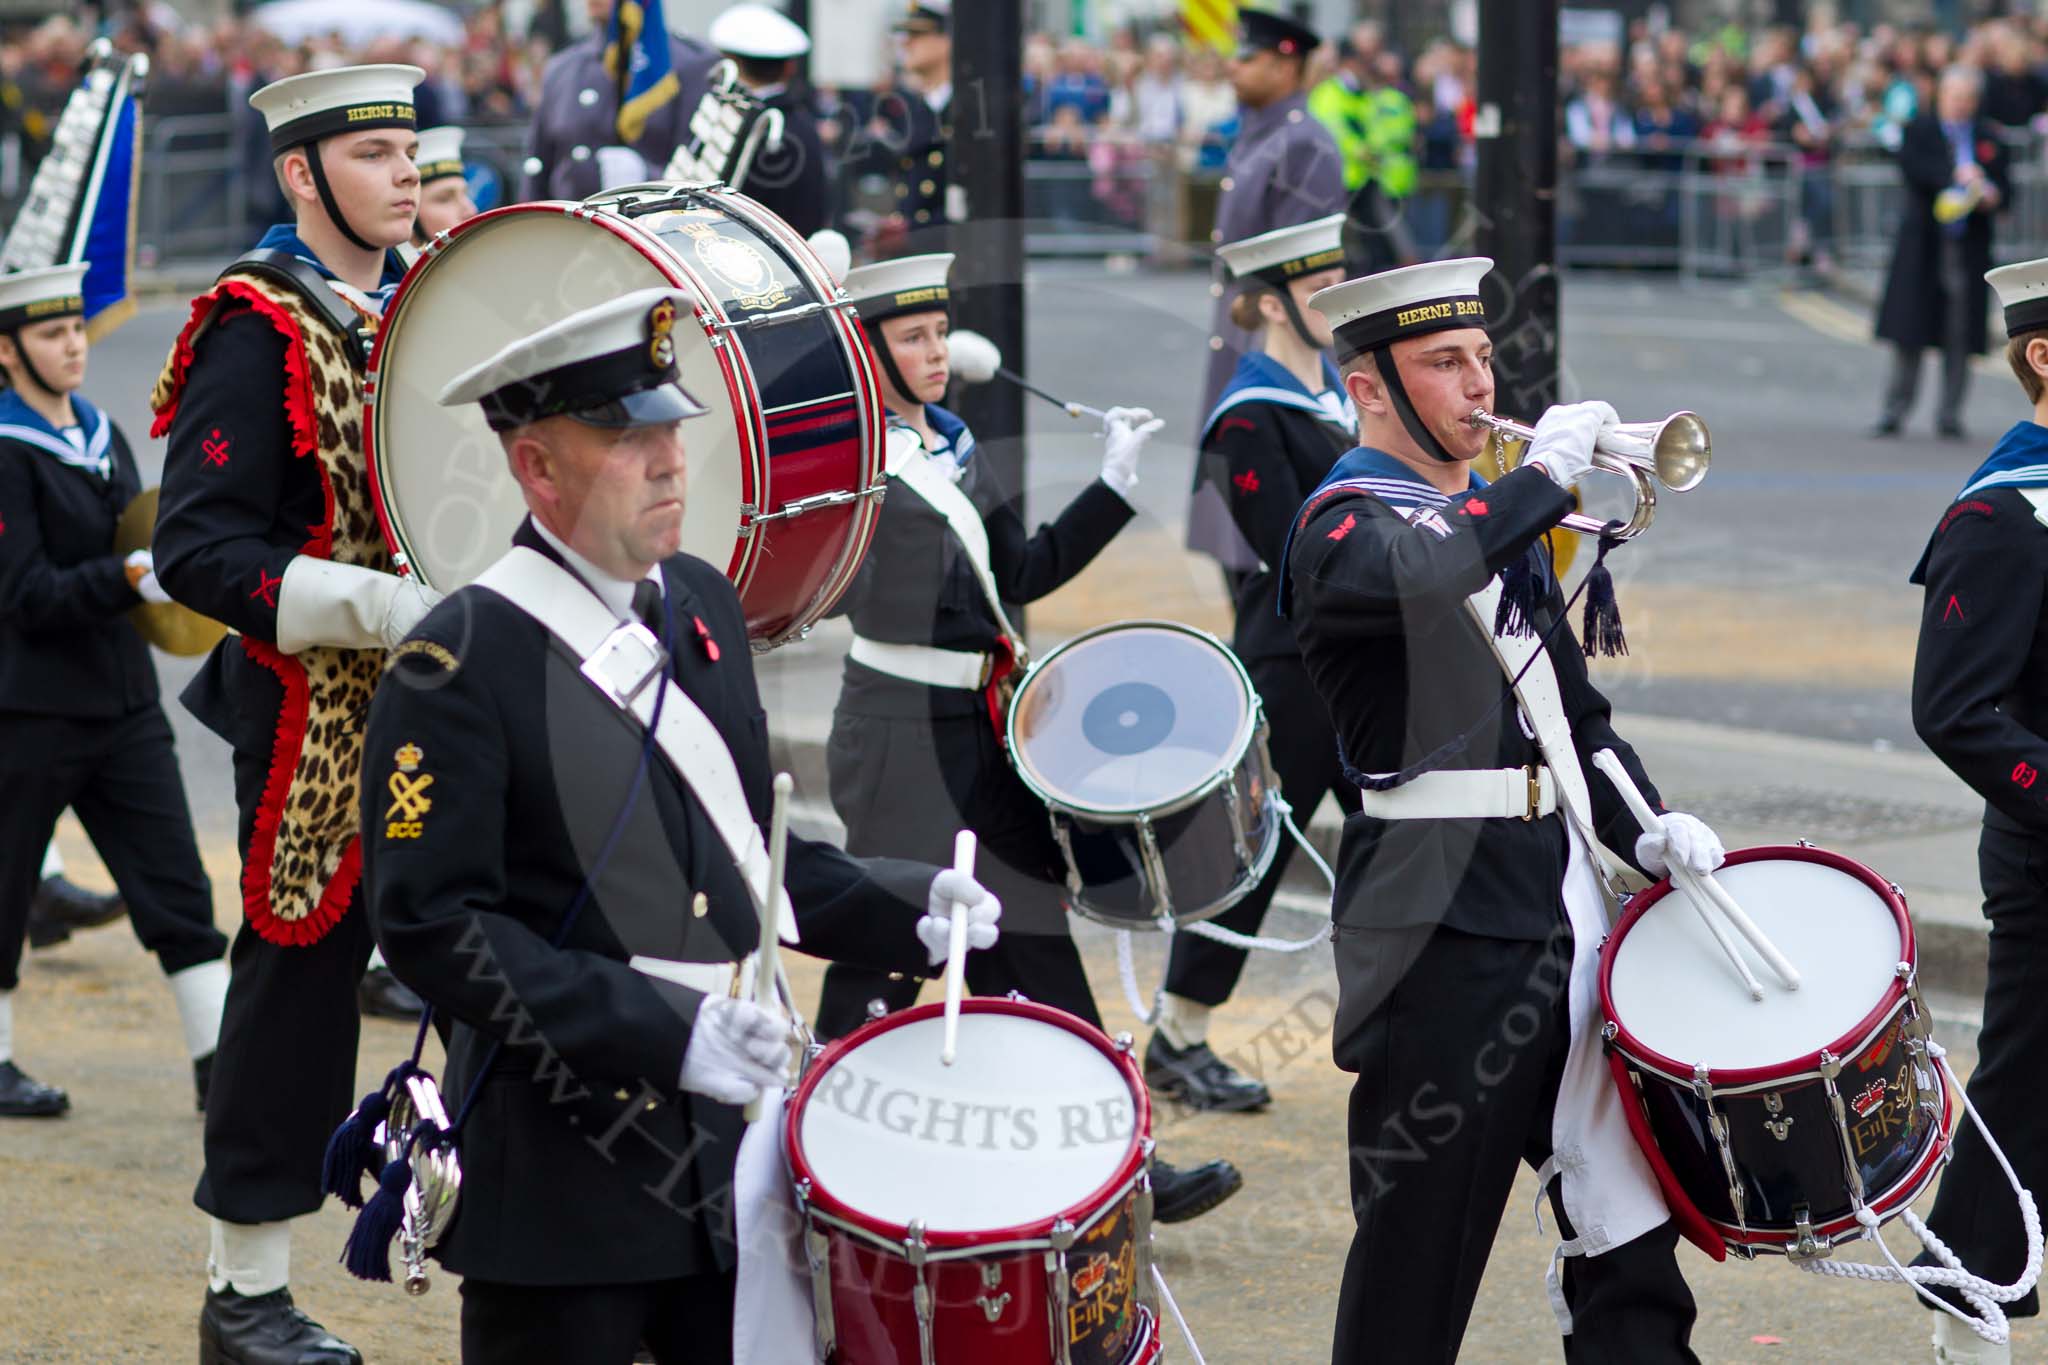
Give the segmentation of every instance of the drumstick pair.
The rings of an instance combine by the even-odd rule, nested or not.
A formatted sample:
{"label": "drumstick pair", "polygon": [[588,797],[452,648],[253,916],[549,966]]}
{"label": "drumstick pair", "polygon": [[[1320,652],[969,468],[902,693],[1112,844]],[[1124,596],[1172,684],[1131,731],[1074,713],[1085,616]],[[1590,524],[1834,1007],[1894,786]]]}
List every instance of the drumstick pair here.
{"label": "drumstick pair", "polygon": [[[760,916],[760,937],[756,956],[755,1003],[763,1009],[774,1009],[779,975],[779,923],[786,859],[788,808],[794,781],[788,772],[777,773],[774,780],[769,839],[769,871],[766,901]],[[744,1120],[749,1123],[759,1121],[763,1111],[763,1099],[758,1095],[744,1108]]]}
{"label": "drumstick pair", "polygon": [[[1791,991],[1800,988],[1800,974],[1712,874],[1697,874],[1677,860],[1669,860],[1669,874],[1674,885],[1685,894],[1734,967],[1753,1000],[1763,1000],[1764,988],[1748,965],[1727,928],[1731,924]],[[1614,750],[1604,749],[1592,755],[1592,763],[1607,776],[1645,833],[1661,828],[1661,820],[1642,795]]]}

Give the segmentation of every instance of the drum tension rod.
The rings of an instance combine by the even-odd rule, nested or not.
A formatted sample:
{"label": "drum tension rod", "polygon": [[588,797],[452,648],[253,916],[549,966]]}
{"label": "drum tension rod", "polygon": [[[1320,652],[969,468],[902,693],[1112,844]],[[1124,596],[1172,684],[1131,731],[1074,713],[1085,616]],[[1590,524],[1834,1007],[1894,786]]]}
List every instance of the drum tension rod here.
{"label": "drum tension rod", "polygon": [[746,330],[758,330],[807,320],[820,314],[830,312],[855,313],[855,305],[848,299],[827,303],[809,303],[785,310],[756,314],[736,320],[721,321],[712,319],[707,325],[712,331],[723,334]]}
{"label": "drum tension rod", "polygon": [[793,500],[784,504],[782,508],[772,513],[760,513],[753,504],[743,504],[741,509],[742,521],[739,533],[743,538],[750,535],[753,527],[764,523],[794,518],[810,512],[844,505],[877,495],[884,490],[882,484],[858,491],[838,490]]}

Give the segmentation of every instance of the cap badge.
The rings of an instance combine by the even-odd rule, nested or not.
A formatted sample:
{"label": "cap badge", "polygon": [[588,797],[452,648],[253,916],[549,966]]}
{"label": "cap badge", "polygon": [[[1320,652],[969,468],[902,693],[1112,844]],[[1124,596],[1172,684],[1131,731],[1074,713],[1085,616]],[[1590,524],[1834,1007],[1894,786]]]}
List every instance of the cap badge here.
{"label": "cap badge", "polygon": [[649,352],[651,361],[657,369],[666,370],[675,365],[675,345],[672,335],[676,317],[676,309],[672,300],[664,298],[655,304],[648,313],[647,321],[650,343]]}

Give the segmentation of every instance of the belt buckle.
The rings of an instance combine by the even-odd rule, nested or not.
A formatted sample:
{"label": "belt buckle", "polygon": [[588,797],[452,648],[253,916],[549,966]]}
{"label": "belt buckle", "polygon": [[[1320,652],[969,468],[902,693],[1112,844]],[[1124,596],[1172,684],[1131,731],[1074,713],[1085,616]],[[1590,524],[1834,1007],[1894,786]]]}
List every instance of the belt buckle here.
{"label": "belt buckle", "polygon": [[581,665],[580,671],[620,707],[628,707],[647,686],[662,675],[667,665],[667,653],[656,636],[644,625],[636,621],[622,624],[613,630]]}
{"label": "belt buckle", "polygon": [[980,657],[980,667],[975,690],[985,690],[989,685],[993,676],[995,657],[994,652],[983,652]]}
{"label": "belt buckle", "polygon": [[1531,822],[1539,817],[1541,802],[1541,769],[1535,765],[1524,765],[1523,771],[1527,781],[1527,807],[1521,818],[1525,822]]}

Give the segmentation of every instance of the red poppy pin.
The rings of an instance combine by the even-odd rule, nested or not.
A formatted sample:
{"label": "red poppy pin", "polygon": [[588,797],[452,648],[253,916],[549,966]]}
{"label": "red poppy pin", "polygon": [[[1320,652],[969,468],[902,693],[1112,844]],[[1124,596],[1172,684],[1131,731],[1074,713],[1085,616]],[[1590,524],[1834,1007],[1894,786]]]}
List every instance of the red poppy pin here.
{"label": "red poppy pin", "polygon": [[1980,140],[1977,145],[1976,152],[1976,157],[1980,164],[1992,160],[1996,155],[1996,149],[1993,143],[1988,140]]}

